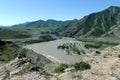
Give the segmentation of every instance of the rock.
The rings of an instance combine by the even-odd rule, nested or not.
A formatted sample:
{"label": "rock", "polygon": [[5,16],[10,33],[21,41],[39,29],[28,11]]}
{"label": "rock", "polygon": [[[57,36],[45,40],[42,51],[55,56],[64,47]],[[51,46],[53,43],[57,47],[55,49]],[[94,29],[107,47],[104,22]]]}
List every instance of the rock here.
{"label": "rock", "polygon": [[21,49],[18,54],[17,56],[19,59],[22,58],[26,57],[24,49]]}
{"label": "rock", "polygon": [[110,77],[110,79],[108,80],[119,80],[115,77]]}
{"label": "rock", "polygon": [[9,78],[10,74],[10,71],[8,70],[7,69],[3,75],[1,80],[5,80]]}
{"label": "rock", "polygon": [[63,71],[65,72],[69,72],[75,68],[73,67],[69,68],[68,68]]}
{"label": "rock", "polygon": [[70,72],[66,72],[64,73],[59,76],[58,75],[58,79],[63,80],[72,80],[72,74]]}
{"label": "rock", "polygon": [[16,68],[20,67],[27,62],[24,60],[20,60],[15,64]]}
{"label": "rock", "polygon": [[30,71],[39,71],[40,67],[34,66],[33,65],[30,69]]}

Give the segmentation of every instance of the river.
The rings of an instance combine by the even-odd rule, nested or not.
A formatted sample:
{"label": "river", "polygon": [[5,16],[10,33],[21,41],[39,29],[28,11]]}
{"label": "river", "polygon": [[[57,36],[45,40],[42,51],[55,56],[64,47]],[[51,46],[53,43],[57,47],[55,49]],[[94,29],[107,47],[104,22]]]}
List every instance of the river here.
{"label": "river", "polygon": [[39,43],[32,44],[24,46],[22,47],[29,49],[30,49],[39,54],[41,54],[46,57],[55,62],[62,63],[71,63],[80,62],[81,60],[81,56],[79,55],[67,55],[66,51],[64,50],[57,49],[57,46],[63,44],[64,43],[75,42],[77,41],[71,38],[62,38],[64,39],[60,39],[52,41]]}

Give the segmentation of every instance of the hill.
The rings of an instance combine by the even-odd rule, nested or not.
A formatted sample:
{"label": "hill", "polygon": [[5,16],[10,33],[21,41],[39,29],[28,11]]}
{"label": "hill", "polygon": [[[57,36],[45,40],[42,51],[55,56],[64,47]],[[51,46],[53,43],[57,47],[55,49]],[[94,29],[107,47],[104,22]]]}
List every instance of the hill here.
{"label": "hill", "polygon": [[14,39],[27,38],[31,37],[31,34],[25,31],[19,31],[12,28],[11,29],[9,28],[2,28],[4,27],[0,28],[0,39]]}
{"label": "hill", "polygon": [[45,21],[44,20],[40,20],[36,21],[23,23],[21,24],[13,25],[13,27],[28,27],[39,28],[50,27],[54,27],[55,28],[65,26],[71,23],[72,22],[77,21],[77,19],[64,21],[60,21],[49,19]]}
{"label": "hill", "polygon": [[61,36],[75,37],[77,37],[75,36],[84,38],[88,37],[86,38],[91,37],[107,37],[105,36],[110,37],[108,36],[120,37],[120,7],[112,6],[110,6],[110,7],[102,11],[90,14],[90,15],[84,17],[78,21],[70,24],[64,27],[60,28],[57,29],[56,32],[60,33]]}

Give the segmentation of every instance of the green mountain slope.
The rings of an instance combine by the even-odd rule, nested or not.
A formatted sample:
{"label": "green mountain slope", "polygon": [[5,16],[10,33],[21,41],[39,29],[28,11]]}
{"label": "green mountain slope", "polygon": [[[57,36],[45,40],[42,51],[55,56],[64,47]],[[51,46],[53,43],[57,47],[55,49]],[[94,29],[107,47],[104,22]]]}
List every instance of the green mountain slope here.
{"label": "green mountain slope", "polygon": [[112,6],[100,12],[90,14],[90,15],[84,17],[80,20],[71,24],[68,25],[64,27],[60,28],[57,29],[56,32],[59,32],[61,36],[65,36],[74,37],[78,36],[81,37],[96,37],[109,36],[113,36],[120,37],[120,7]]}
{"label": "green mountain slope", "polygon": [[6,28],[0,28],[0,39],[14,39],[27,38],[31,37],[31,34],[25,31],[21,31],[15,30],[11,28],[12,29]]}
{"label": "green mountain slope", "polygon": [[21,24],[13,25],[13,27],[33,27],[36,28],[34,27],[38,28],[51,27],[55,28],[65,26],[69,24],[74,21],[77,21],[77,19],[64,21],[59,21],[50,19],[45,21],[44,20],[40,20],[32,22],[23,23]]}

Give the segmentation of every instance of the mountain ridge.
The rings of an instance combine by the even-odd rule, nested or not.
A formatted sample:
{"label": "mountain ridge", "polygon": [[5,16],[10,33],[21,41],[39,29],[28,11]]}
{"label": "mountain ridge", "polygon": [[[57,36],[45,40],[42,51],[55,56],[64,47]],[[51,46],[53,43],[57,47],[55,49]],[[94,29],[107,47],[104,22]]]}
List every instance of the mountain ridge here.
{"label": "mountain ridge", "polygon": [[61,36],[70,37],[85,37],[83,38],[90,37],[102,37],[111,36],[120,37],[120,29],[119,31],[120,27],[120,7],[115,6],[111,6],[109,7],[108,8],[98,12],[92,13],[88,15],[83,17],[83,18],[79,20],[75,19],[73,20],[59,21],[51,19],[49,19],[45,21],[46,20],[41,20],[30,22],[14,25],[11,27],[26,27],[41,28],[45,28],[49,27],[58,28],[54,31],[60,34]]}
{"label": "mountain ridge", "polygon": [[67,25],[72,22],[77,21],[79,21],[77,19],[69,20],[62,21],[60,20],[52,20],[54,19],[42,20],[41,19],[36,21],[31,22],[27,22],[19,24],[14,25],[11,27],[32,27],[39,28],[43,27],[41,28],[46,27],[61,27]]}
{"label": "mountain ridge", "polygon": [[[90,14],[90,15],[84,17],[78,21],[79,22],[73,23],[68,25],[63,28],[61,28],[57,29],[57,33],[58,31],[62,36],[75,37],[77,36],[82,37],[98,37],[105,36],[109,36],[114,35],[112,36],[120,37],[119,35],[120,33],[119,34],[120,22],[120,7],[112,6],[110,6],[110,7],[102,11]],[[118,28],[117,31],[116,31],[113,29]],[[115,28],[113,28],[114,26]]]}

